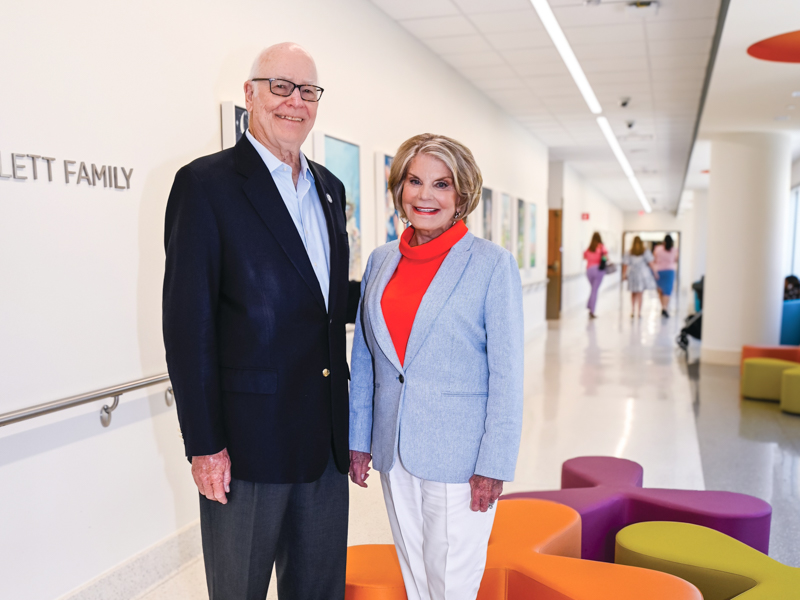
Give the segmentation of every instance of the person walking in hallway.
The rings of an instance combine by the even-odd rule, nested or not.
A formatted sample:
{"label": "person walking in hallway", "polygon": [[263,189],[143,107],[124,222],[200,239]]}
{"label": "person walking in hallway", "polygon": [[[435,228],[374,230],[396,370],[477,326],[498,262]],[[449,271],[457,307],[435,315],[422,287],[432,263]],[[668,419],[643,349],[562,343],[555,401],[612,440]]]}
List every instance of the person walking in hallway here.
{"label": "person walking in hallway", "polygon": [[655,247],[653,254],[654,258],[651,267],[656,278],[662,309],[662,317],[669,318],[668,309],[675,279],[678,257],[678,249],[674,246],[674,242],[672,236],[668,234],[664,237],[664,242]]}
{"label": "person walking in hallway", "polygon": [[281,600],[340,600],[344,598],[348,508],[348,374],[345,331],[349,255],[346,230],[344,185],[326,169],[308,160],[299,149],[313,127],[322,93],[313,58],[298,45],[286,43],[267,48],[256,59],[244,88],[250,128],[233,148],[195,160],[178,171],[168,200],[165,232],[166,266],[163,294],[163,329],[167,361],[187,457],[200,494],[200,519],[209,600],[265,600],[274,563]]}
{"label": "person walking in hallway", "polygon": [[440,135],[421,134],[402,143],[393,162],[388,183],[399,215],[411,223],[399,240],[380,247],[371,254],[365,272],[353,346],[350,421],[351,479],[365,488],[371,458],[379,474],[408,600],[475,600],[485,568],[488,541],[494,519],[494,505],[506,482],[513,479],[521,436],[523,393],[523,320],[521,279],[514,255],[499,246],[470,234],[463,220],[478,206],[483,178],[471,152],[459,142]]}
{"label": "person walking in hallway", "polygon": [[595,313],[598,293],[605,273],[605,268],[608,257],[607,251],[598,232],[594,232],[589,247],[584,253],[584,258],[587,262],[587,277],[591,286],[591,290],[587,306],[590,318],[597,318]]}
{"label": "person walking in hallway", "polygon": [[635,316],[641,317],[641,311],[644,291],[656,288],[650,265],[653,261],[652,253],[646,249],[640,237],[636,236],[633,241],[630,252],[623,257],[622,278],[628,280],[628,288],[631,294],[632,307],[631,318]]}

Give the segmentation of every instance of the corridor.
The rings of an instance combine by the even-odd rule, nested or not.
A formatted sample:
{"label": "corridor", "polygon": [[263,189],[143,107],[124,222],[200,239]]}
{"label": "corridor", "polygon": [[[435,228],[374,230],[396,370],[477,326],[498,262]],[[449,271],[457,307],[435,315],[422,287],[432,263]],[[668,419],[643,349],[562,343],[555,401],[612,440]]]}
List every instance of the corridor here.
{"label": "corridor", "polygon": [[[561,463],[571,457],[585,455],[619,456],[639,462],[645,468],[644,483],[647,487],[728,490],[752,494],[772,503],[774,510],[770,555],[787,564],[800,567],[800,550],[794,542],[800,532],[799,486],[800,418],[781,413],[775,404],[739,400],[737,368],[687,364],[685,355],[674,343],[685,313],[673,304],[677,317],[662,321],[656,296],[646,299],[642,319],[630,319],[629,295],[616,288],[601,294],[597,320],[589,321],[582,309],[571,310],[532,337],[526,346],[526,394],[522,444],[515,481],[505,486],[505,492],[559,488]],[[373,472],[367,491],[351,485],[349,544],[392,543],[377,473]],[[202,560],[196,559],[183,570],[143,596],[142,600],[198,600],[206,597]],[[276,598],[273,579],[269,600]]]}

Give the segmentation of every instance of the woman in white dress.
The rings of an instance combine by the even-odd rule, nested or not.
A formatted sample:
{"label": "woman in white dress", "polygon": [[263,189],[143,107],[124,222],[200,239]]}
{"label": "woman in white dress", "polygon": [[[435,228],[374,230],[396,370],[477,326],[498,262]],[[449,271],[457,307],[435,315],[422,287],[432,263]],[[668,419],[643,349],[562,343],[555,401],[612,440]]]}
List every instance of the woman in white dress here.
{"label": "woman in white dress", "polygon": [[635,236],[631,249],[623,258],[623,265],[622,278],[628,280],[628,287],[632,297],[632,310],[631,317],[633,318],[637,312],[640,318],[644,290],[656,289],[655,279],[649,265],[653,260],[652,253],[646,249],[640,237]]}

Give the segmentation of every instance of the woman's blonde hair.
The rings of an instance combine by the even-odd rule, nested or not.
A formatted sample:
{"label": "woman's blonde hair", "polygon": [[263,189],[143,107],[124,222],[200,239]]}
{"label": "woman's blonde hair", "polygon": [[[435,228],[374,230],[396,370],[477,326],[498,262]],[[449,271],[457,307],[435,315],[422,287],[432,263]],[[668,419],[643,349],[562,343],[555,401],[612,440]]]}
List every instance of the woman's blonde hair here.
{"label": "woman's blonde hair", "polygon": [[632,244],[631,251],[632,256],[639,256],[643,255],[645,251],[645,247],[643,242],[639,236],[635,236]]}
{"label": "woman's blonde hair", "polygon": [[465,146],[456,140],[440,135],[426,133],[412,137],[401,144],[392,162],[388,183],[388,187],[392,194],[395,208],[403,220],[408,220],[402,205],[402,193],[409,166],[414,157],[420,154],[427,154],[439,159],[449,168],[453,177],[453,183],[458,199],[456,209],[459,214],[459,219],[463,219],[475,210],[481,197],[482,175],[471,151]]}

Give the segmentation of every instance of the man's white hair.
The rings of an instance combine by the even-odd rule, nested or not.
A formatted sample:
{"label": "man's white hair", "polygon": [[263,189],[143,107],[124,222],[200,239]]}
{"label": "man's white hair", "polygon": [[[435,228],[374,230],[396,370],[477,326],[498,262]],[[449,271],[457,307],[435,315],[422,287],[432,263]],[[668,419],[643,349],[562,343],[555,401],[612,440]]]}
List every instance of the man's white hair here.
{"label": "man's white hair", "polygon": [[298,44],[291,42],[283,42],[268,47],[261,51],[254,61],[250,71],[249,80],[259,76],[259,73],[262,65],[270,60],[272,55],[284,50],[297,50],[307,55],[314,65],[316,71],[316,64],[308,51]]}

